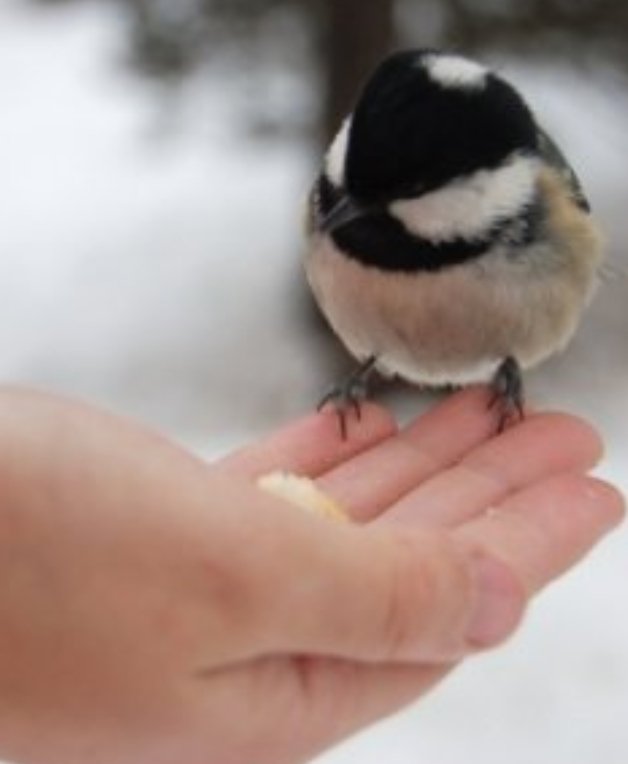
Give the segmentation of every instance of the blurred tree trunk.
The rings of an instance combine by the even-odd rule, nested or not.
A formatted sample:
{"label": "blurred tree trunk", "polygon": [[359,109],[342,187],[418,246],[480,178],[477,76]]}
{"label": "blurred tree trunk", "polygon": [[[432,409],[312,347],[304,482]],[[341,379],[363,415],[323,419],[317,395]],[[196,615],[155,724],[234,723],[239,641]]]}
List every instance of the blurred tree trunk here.
{"label": "blurred tree trunk", "polygon": [[394,13],[395,0],[321,0],[323,10],[321,44],[321,57],[325,104],[321,117],[322,141],[327,142],[337,130],[343,118],[353,107],[356,93],[368,74],[385,54],[393,47],[395,42]]}

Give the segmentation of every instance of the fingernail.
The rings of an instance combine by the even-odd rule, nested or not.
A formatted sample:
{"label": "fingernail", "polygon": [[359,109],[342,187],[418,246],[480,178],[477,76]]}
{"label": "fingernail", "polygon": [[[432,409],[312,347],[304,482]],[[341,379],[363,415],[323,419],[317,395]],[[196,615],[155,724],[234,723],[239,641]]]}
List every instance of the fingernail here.
{"label": "fingernail", "polygon": [[525,605],[525,594],[522,586],[510,569],[503,562],[487,556],[477,556],[472,563],[476,589],[476,599],[466,634],[469,645],[474,648],[486,648],[498,644],[511,634],[521,619]]}

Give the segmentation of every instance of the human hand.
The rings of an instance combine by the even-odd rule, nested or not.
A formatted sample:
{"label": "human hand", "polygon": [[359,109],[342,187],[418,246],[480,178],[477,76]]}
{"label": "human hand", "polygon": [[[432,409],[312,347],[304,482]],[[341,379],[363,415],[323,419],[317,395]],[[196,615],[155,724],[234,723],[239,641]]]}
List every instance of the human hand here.
{"label": "human hand", "polygon": [[[385,410],[369,405],[347,442],[339,441],[334,416],[313,415],[209,467],[183,450],[134,425],[79,405],[21,391],[0,394],[0,545],[0,754],[19,762],[92,762],[258,764],[300,763],[339,739],[425,693],[465,655],[500,642],[515,628],[527,598],[574,563],[622,517],[622,501],[612,487],[584,475],[600,455],[599,439],[585,423],[563,414],[535,415],[494,439],[483,390],[469,390],[450,398],[400,433]],[[337,525],[301,512],[257,490],[256,477],[278,467],[309,475],[347,508],[358,524]]]}

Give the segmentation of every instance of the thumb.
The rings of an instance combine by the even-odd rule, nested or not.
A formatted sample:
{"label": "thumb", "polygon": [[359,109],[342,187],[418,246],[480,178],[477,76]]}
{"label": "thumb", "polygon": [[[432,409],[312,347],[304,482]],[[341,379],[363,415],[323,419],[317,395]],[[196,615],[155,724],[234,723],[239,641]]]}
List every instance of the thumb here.
{"label": "thumb", "polygon": [[519,622],[526,600],[523,586],[506,564],[481,552],[472,551],[447,531],[337,525],[296,514],[278,530],[279,546],[270,560],[262,561],[253,578],[255,592],[249,601],[255,602],[261,631],[270,642],[267,647],[274,651],[305,652],[374,662],[389,661],[445,662],[458,659],[470,651],[493,646],[508,636]]}

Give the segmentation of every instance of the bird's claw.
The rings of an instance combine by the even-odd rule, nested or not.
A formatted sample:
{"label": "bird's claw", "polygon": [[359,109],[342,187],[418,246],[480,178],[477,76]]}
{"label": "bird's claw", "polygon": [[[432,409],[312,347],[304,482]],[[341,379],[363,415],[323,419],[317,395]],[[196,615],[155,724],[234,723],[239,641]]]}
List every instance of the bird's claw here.
{"label": "bird's claw", "polygon": [[375,357],[370,358],[344,380],[331,388],[323,397],[318,404],[317,408],[318,412],[329,403],[333,404],[338,418],[341,439],[346,441],[348,432],[347,427],[347,417],[349,411],[353,411],[357,420],[360,421],[362,416],[362,403],[367,399],[368,385],[368,378],[375,365]]}
{"label": "bird's claw", "polygon": [[498,413],[498,423],[497,432],[502,433],[510,424],[525,419],[522,375],[520,367],[516,359],[508,356],[500,365],[491,382],[491,397],[488,405],[489,409],[496,409]]}

